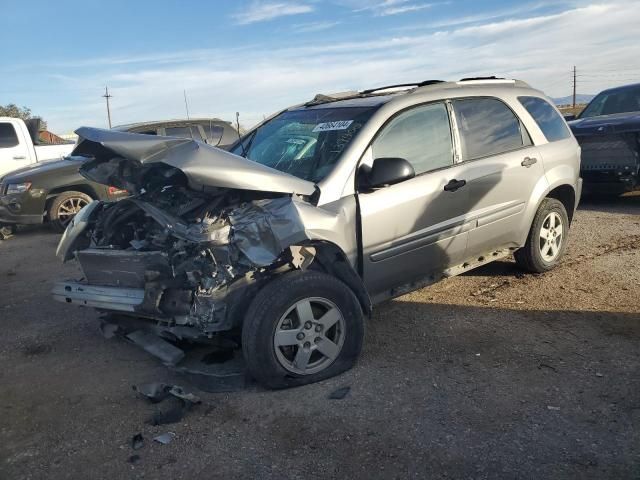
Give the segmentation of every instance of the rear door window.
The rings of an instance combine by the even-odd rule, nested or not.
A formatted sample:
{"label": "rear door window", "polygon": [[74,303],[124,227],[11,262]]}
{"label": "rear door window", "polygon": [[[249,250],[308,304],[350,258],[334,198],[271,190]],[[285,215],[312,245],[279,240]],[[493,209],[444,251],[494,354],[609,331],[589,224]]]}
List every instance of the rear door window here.
{"label": "rear door window", "polygon": [[565,122],[553,107],[548,102],[541,98],[528,96],[517,97],[520,102],[534,119],[549,142],[559,141],[570,137],[571,135],[568,127]]}
{"label": "rear door window", "polygon": [[452,100],[458,129],[460,134],[463,160],[471,160],[503,153],[521,148],[530,144],[529,136],[524,133],[520,121],[508,106],[496,98],[468,98]]}
{"label": "rear door window", "polygon": [[17,135],[14,127],[11,123],[3,122],[0,125],[0,148],[9,148],[17,146],[19,143]]}
{"label": "rear door window", "polygon": [[452,165],[453,161],[453,148],[449,118],[445,103],[436,103],[413,108],[400,114],[391,120],[383,129],[372,145],[373,158],[396,157],[403,158],[412,164],[416,175]]}

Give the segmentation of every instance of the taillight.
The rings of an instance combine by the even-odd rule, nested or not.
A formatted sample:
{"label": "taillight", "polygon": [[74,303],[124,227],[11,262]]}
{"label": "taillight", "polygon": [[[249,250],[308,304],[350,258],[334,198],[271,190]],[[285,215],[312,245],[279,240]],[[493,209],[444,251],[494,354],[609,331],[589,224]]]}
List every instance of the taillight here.
{"label": "taillight", "polygon": [[108,189],[108,194],[111,196],[121,195],[128,194],[128,191],[124,189],[121,189],[117,187],[111,186],[109,186]]}

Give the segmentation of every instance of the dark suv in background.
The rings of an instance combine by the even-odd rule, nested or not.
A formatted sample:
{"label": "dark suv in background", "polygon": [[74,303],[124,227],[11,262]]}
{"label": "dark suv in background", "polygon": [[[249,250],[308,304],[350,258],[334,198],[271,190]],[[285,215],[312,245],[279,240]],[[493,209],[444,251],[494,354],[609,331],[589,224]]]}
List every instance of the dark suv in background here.
{"label": "dark suv in background", "polygon": [[[128,191],[112,186],[99,184],[88,180],[79,174],[79,167],[87,159],[84,157],[68,157],[61,160],[41,162],[9,173],[0,179],[0,226],[4,225],[37,224],[48,222],[55,231],[62,231],[79,210],[93,200],[115,200],[128,195]],[[238,139],[238,133],[230,123],[216,118],[209,119],[197,119],[148,122],[117,126],[113,130],[142,134],[188,138],[221,148],[227,147]]]}
{"label": "dark suv in background", "polygon": [[585,183],[585,192],[593,194],[620,194],[640,187],[640,84],[633,84],[610,89],[600,92],[577,117],[574,121],[569,122],[570,127],[582,149],[581,175]]}

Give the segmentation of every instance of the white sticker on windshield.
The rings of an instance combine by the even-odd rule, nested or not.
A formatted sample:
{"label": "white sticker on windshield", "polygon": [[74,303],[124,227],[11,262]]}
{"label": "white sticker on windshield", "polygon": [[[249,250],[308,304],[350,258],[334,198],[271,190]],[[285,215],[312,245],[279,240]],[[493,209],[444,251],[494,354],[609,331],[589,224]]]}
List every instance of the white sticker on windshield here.
{"label": "white sticker on windshield", "polygon": [[340,121],[336,121],[330,122],[320,123],[316,125],[312,132],[319,132],[340,130],[344,130],[348,128],[353,122],[353,120],[344,120]]}

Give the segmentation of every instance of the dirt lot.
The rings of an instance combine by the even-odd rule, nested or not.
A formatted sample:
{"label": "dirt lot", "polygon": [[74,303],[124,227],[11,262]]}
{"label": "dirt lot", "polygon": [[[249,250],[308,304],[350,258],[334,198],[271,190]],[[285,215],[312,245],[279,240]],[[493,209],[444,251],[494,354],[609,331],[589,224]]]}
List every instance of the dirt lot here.
{"label": "dirt lot", "polygon": [[[145,423],[156,407],[137,397],[130,386],[143,382],[176,380],[154,358],[119,339],[106,340],[98,330],[95,312],[52,302],[49,292],[52,280],[76,275],[75,266],[61,266],[53,256],[58,237],[42,228],[27,229],[0,244],[0,317],[2,321],[0,352],[0,478],[190,478],[409,478],[640,478],[640,195],[607,202],[585,203],[577,214],[567,256],[560,268],[544,276],[522,275],[511,261],[503,261],[381,305],[369,323],[364,353],[356,368],[340,377],[307,387],[275,392],[255,388],[227,394],[202,394],[203,402],[175,425],[152,426]],[[150,439],[169,430],[177,435],[170,445],[156,444]],[[351,391],[343,400],[328,400],[331,391],[349,385]],[[133,452],[129,442],[136,432],[145,436],[145,446]]]}

